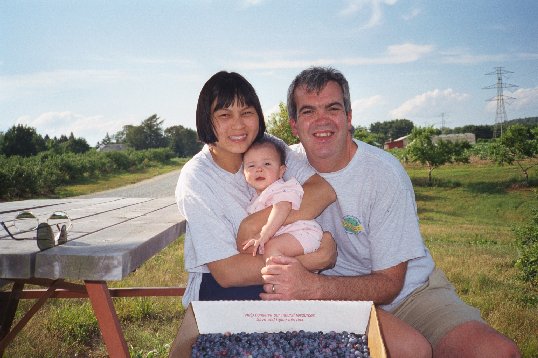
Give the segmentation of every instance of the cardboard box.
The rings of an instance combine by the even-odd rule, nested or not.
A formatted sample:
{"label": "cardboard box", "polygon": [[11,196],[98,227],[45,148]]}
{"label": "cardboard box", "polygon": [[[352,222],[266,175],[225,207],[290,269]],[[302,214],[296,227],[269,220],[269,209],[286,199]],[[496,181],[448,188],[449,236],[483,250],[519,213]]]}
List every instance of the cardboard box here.
{"label": "cardboard box", "polygon": [[386,351],[379,327],[376,311],[372,302],[366,301],[193,301],[186,311],[177,336],[172,345],[169,356],[176,358],[190,358],[192,347],[199,334],[215,333],[264,332],[296,331],[301,330],[313,332],[339,332],[346,331],[361,334],[367,334],[371,358],[387,358]]}

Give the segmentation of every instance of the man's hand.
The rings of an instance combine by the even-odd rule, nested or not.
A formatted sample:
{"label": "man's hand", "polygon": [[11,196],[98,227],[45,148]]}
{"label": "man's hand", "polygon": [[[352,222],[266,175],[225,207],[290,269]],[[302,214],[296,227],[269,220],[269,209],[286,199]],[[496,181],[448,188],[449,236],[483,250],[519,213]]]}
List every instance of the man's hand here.
{"label": "man's hand", "polygon": [[263,300],[298,300],[302,299],[309,300],[316,299],[316,294],[319,290],[318,288],[319,279],[318,275],[310,272],[305,268],[301,264],[297,259],[284,256],[272,257],[268,259],[266,265],[261,271],[264,284],[263,286],[265,293],[261,293],[260,296]]}

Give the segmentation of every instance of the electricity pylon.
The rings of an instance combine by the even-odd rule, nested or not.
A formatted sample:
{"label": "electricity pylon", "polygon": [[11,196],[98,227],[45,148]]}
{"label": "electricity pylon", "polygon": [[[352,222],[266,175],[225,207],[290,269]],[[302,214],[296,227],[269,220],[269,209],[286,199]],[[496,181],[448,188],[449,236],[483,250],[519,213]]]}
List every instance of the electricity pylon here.
{"label": "electricity pylon", "polygon": [[500,126],[500,136],[502,136],[503,130],[503,123],[507,121],[507,117],[505,107],[505,100],[509,101],[516,99],[514,98],[503,94],[503,88],[513,88],[518,86],[516,85],[503,83],[503,75],[514,72],[505,70],[501,67],[495,67],[495,71],[485,74],[488,75],[497,75],[497,80],[496,84],[485,87],[483,89],[490,89],[497,88],[497,95],[487,100],[490,101],[496,101],[497,103],[496,114],[493,133],[493,138],[496,138]]}

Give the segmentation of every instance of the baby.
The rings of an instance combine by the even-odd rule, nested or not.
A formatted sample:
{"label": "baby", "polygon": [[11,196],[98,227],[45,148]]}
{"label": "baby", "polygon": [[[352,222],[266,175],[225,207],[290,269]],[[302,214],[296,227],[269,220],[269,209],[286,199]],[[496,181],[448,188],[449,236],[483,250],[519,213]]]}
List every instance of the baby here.
{"label": "baby", "polygon": [[258,253],[263,254],[265,260],[272,256],[282,255],[291,257],[309,253],[318,249],[322,236],[322,228],[313,220],[300,220],[288,225],[283,225],[291,210],[299,209],[304,192],[302,187],[294,177],[286,182],[282,179],[286,169],[285,162],[286,151],[279,142],[268,136],[266,136],[260,140],[252,144],[243,157],[243,168],[245,177],[248,184],[255,189],[257,194],[246,209],[249,215],[272,205],[272,209],[267,222],[262,228],[259,236],[243,242],[243,249],[253,246],[253,256]]}

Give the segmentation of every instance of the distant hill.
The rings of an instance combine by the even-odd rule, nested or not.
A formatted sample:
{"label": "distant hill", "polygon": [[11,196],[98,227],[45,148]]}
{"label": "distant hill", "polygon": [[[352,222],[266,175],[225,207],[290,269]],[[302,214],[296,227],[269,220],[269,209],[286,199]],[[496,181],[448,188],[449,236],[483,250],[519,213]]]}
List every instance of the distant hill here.
{"label": "distant hill", "polygon": [[526,118],[520,118],[511,120],[504,122],[508,125],[517,124],[521,124],[531,126],[537,126],[538,124],[538,117],[528,117]]}

